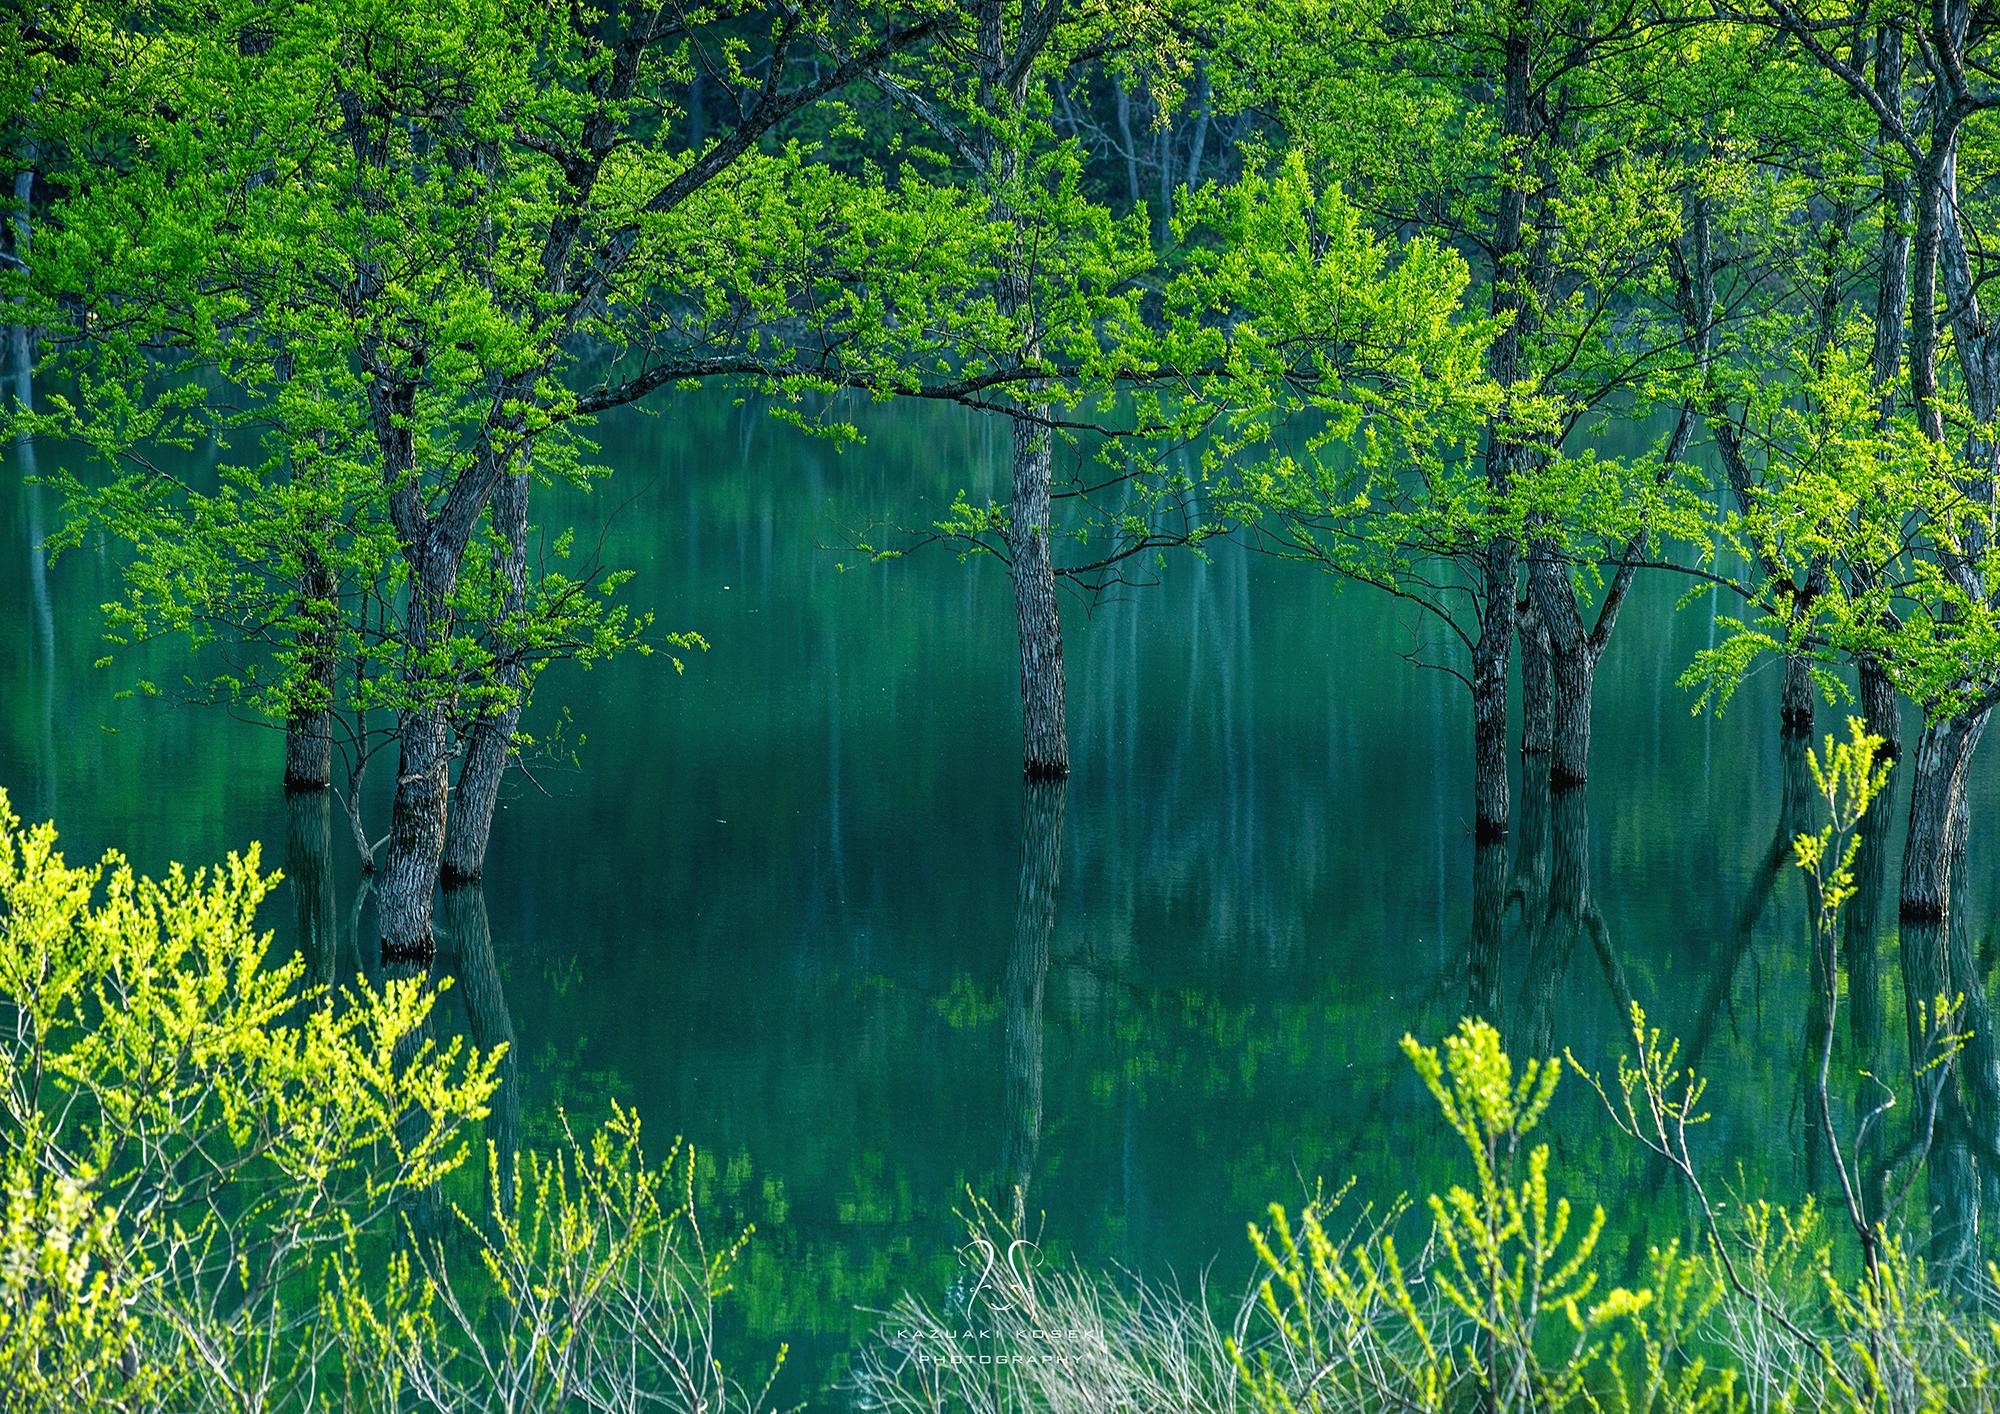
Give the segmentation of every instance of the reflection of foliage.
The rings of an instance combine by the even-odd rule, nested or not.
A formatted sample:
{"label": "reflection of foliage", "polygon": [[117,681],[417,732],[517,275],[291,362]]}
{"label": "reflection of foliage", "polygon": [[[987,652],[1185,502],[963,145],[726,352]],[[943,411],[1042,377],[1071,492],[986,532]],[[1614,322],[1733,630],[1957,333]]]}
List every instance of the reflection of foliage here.
{"label": "reflection of foliage", "polygon": [[[1249,1230],[1265,1276],[1231,1316],[1166,1288],[1128,1286],[1038,1264],[981,1262],[976,1309],[960,1317],[906,1296],[852,1376],[867,1407],[901,1412],[1253,1408],[1267,1414],[1377,1410],[1608,1410],[1690,1414],[1747,1407],[1924,1410],[1966,1407],[2000,1364],[2000,1331],[1944,1297],[1896,1235],[1885,1233],[1875,1265],[1855,1277],[1847,1245],[1810,1198],[1794,1210],[1758,1200],[1712,1218],[1700,1245],[1658,1244],[1617,1273],[1597,1244],[1604,1209],[1579,1222],[1568,1199],[1556,1196],[1551,1144],[1526,1138],[1548,1114],[1563,1068],[1558,1058],[1531,1059],[1517,1071],[1492,1025],[1468,1019],[1437,1049],[1406,1038],[1404,1048],[1461,1148],[1468,1178],[1431,1195],[1426,1242],[1398,1243],[1407,1204],[1349,1206],[1347,1189],[1313,1198],[1296,1217],[1274,1204],[1269,1227]],[[1637,1061],[1619,1063],[1635,1121],[1695,1119],[1667,1083],[1676,1051],[1636,1015]],[[973,1254],[1010,1249],[1021,1235],[988,1209],[972,1213]],[[1686,1076],[1689,1104],[1699,1103],[1699,1080]]]}

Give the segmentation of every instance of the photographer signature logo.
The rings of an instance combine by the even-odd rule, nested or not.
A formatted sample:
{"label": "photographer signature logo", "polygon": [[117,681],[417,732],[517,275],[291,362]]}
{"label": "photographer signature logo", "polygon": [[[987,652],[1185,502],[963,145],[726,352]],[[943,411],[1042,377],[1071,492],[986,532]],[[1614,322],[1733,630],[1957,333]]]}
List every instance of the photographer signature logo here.
{"label": "photographer signature logo", "polygon": [[968,1268],[977,1266],[978,1274],[971,1284],[966,1297],[968,1308],[976,1308],[983,1298],[987,1308],[997,1311],[1026,1309],[1024,1298],[1030,1290],[1032,1264],[1038,1254],[1036,1244],[1024,1237],[1012,1237],[1004,1246],[984,1234],[978,1234],[961,1251]]}

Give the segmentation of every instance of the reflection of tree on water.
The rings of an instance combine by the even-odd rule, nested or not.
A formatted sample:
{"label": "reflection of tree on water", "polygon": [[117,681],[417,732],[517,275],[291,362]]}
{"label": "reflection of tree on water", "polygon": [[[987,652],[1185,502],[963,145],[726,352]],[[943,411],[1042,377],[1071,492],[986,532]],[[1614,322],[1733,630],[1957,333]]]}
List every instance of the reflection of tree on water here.
{"label": "reflection of tree on water", "polygon": [[1025,1222],[1027,1198],[1040,1143],[1043,1108],[1043,1004],[1059,885],[1067,785],[1063,782],[1028,781],[1023,788],[1022,843],[1014,935],[1008,958],[1002,995],[1005,1057],[1004,1120],[1000,1168],[1003,1199],[1017,1227]]}
{"label": "reflection of tree on water", "polygon": [[[1994,1032],[1994,1015],[1974,951],[1967,918],[1964,843],[1968,833],[1967,804],[1961,795],[1951,862],[1949,904],[1943,920],[1904,920],[1900,934],[1913,1098],[1911,1132],[1901,1152],[1924,1158],[1930,1226],[1930,1257],[1949,1283],[1971,1287],[1983,1269],[1980,1239],[1983,1212],[2000,1200],[2000,1039]],[[1939,1026],[1934,1007],[1938,997],[1963,999],[1948,1029],[1966,1036],[1963,1049],[1951,1066],[1925,1070],[1922,1062],[1937,1051]]]}
{"label": "reflection of tree on water", "polygon": [[504,1045],[496,1076],[498,1087],[491,1101],[487,1135],[494,1149],[502,1194],[511,1189],[515,1158],[521,1142],[520,1064],[512,1020],[494,950],[489,917],[482,889],[475,884],[446,889],[443,896],[443,933],[437,967],[455,978],[455,990],[465,1008],[470,1038],[483,1053]]}
{"label": "reflection of tree on water", "polygon": [[[57,814],[57,784],[53,721],[53,707],[56,666],[54,618],[47,577],[43,492],[39,481],[34,440],[23,434],[15,442],[15,458],[25,504],[28,571],[34,622],[34,669],[40,679],[41,695],[40,727],[41,795],[35,812],[44,819]],[[13,398],[22,413],[33,410],[32,369],[35,343],[31,330],[19,324],[10,326],[10,355]]]}
{"label": "reflection of tree on water", "polygon": [[1759,856],[1736,907],[1732,910],[1729,934],[1719,955],[1714,958],[1709,987],[1696,1013],[1686,1050],[1687,1065],[1699,1070],[1720,1023],[1729,1010],[1738,972],[1751,951],[1756,931],[1779,879],[1795,858],[1794,840],[1814,823],[1811,808],[1814,797],[1807,759],[1808,742],[1797,735],[1781,735],[1782,769],[1779,808],[1769,844]]}

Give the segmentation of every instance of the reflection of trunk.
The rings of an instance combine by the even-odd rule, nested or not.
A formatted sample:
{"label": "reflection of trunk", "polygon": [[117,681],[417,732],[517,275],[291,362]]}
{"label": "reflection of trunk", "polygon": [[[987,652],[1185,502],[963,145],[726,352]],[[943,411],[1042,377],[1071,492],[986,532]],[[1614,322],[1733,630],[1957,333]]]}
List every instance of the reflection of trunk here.
{"label": "reflection of trunk", "polygon": [[1924,726],[1911,766],[1911,794],[1901,882],[1900,915],[1904,921],[1936,921],[1947,916],[1951,862],[1962,841],[1957,839],[1967,771],[1991,708],[1979,708]]}
{"label": "reflection of trunk", "polygon": [[[1951,1286],[1975,1281],[1980,1271],[1978,1241],[1981,1188],[1992,1188],[2000,1162],[1995,1126],[2000,1123],[2000,1041],[1978,963],[1965,926],[1965,910],[1957,905],[1964,892],[1965,807],[1961,798],[1948,834],[1955,843],[1946,866],[1951,898],[1944,918],[1906,922],[1902,930],[1902,955],[1918,1120],[1927,1111],[1926,1095],[1935,1096],[1936,1134],[1926,1167],[1932,1228],[1929,1254]],[[1947,1032],[1970,1034],[1956,1060],[1948,1067],[1925,1070]],[[1962,998],[1962,1010],[1942,1021],[1935,1011],[1937,997]]]}
{"label": "reflection of trunk", "polygon": [[[421,1244],[437,1240],[445,1230],[446,1207],[440,1178],[420,1187],[405,1187],[392,1197],[392,1205],[408,1223],[407,1234]],[[393,1064],[400,1070],[426,1048],[438,1043],[439,1014],[434,1006],[422,1023],[400,1040],[394,1049]],[[379,981],[383,984],[413,979],[428,987],[435,987],[437,974],[427,963],[407,955],[395,956],[385,953]],[[421,1105],[411,1105],[395,1120],[399,1141],[406,1149],[418,1142],[429,1124]]]}
{"label": "reflection of trunk", "polygon": [[505,1047],[496,1072],[498,1086],[491,1102],[487,1134],[493,1149],[497,1180],[502,1198],[511,1191],[516,1157],[521,1145],[520,1065],[512,1020],[493,947],[490,922],[482,889],[460,885],[443,891],[443,934],[450,953],[440,960],[455,979],[466,1010],[471,1041],[484,1053]]}
{"label": "reflection of trunk", "polygon": [[287,796],[287,844],[284,873],[294,899],[297,948],[305,961],[307,979],[315,985],[332,985],[337,979],[338,936],[336,926],[335,880],[332,864],[332,804],[329,791],[293,792]]}
{"label": "reflection of trunk", "polygon": [[1522,715],[1521,753],[1525,756],[1547,755],[1551,750],[1553,734],[1552,677],[1551,649],[1548,630],[1529,600],[1517,606],[1516,624],[1521,653]]}
{"label": "reflection of trunk", "polygon": [[1044,421],[1049,409],[1042,404],[1013,419],[1012,525],[1009,548],[1012,560],[1020,659],[1025,775],[1036,780],[1060,779],[1068,774],[1069,760],[1065,715],[1066,690],[1061,626],[1050,543],[1053,448],[1051,431]]}
{"label": "reflection of trunk", "polygon": [[1547,901],[1530,950],[1524,1000],[1527,1019],[1527,1054],[1544,1057],[1554,1053],[1555,1010],[1578,938],[1594,906],[1590,900],[1588,794],[1580,788],[1553,793],[1550,820],[1551,851]]}
{"label": "reflection of trunk", "polygon": [[304,668],[304,678],[295,690],[299,694],[287,719],[284,758],[284,787],[289,791],[326,790],[331,780],[332,707],[335,683],[337,631],[335,627],[337,582],[334,574],[317,551],[309,546],[303,551],[300,589],[301,613],[313,626],[299,634],[299,648]]}
{"label": "reflection of trunk", "polygon": [[1807,743],[1799,737],[1781,737],[1782,753],[1781,796],[1774,830],[1732,914],[1727,948],[1712,964],[1710,985],[1697,1014],[1697,1020],[1687,1046],[1686,1065],[1697,1070],[1728,1007],[1737,972],[1750,952],[1756,929],[1782,872],[1795,860],[1795,839],[1808,825],[1814,795],[1807,762]]}
{"label": "reflection of trunk", "polygon": [[376,894],[384,959],[426,957],[433,952],[432,912],[443,846],[448,782],[448,708],[444,685],[427,676],[422,660],[442,649],[450,634],[452,593],[456,583],[458,558],[427,543],[424,552],[411,556],[406,651],[415,662],[406,675],[406,685],[417,698],[399,714],[400,758],[385,857]]}
{"label": "reflection of trunk", "polygon": [[450,810],[441,868],[444,883],[476,881],[481,875],[500,788],[510,760],[523,706],[524,670],[517,647],[518,622],[526,607],[526,542],[529,488],[526,469],[517,469],[501,478],[491,502],[492,527],[499,541],[495,567],[499,598],[491,647],[497,658],[492,684],[501,696],[477,717],[468,732],[464,760]]}
{"label": "reflection of trunk", "polygon": [[1039,1147],[1043,1109],[1043,1000],[1059,887],[1067,786],[1061,782],[1029,781],[1025,787],[1022,842],[1015,926],[1003,987],[1005,1042],[1004,1128],[1001,1159],[1002,1195],[1018,1231],[1025,1221],[1027,1196]]}
{"label": "reflection of trunk", "polygon": [[[54,738],[55,622],[48,583],[42,494],[33,439],[22,435],[14,444],[26,505],[26,523],[29,579],[35,629],[36,666],[41,688],[41,738],[42,814],[52,816],[56,813],[57,785]],[[11,360],[13,367],[13,394],[19,411],[33,411],[32,373],[36,342],[31,330],[22,324],[10,325]]]}
{"label": "reflection of trunk", "polygon": [[1468,941],[1466,1014],[1499,1024],[1499,982],[1509,863],[1505,844],[1496,840],[1475,844],[1471,927]]}
{"label": "reflection of trunk", "polygon": [[1859,828],[1854,868],[1854,892],[1843,908],[1843,962],[1849,977],[1849,1030],[1859,1067],[1876,1070],[1882,1023],[1881,918],[1892,824],[1891,796],[1884,795],[1864,817]]}

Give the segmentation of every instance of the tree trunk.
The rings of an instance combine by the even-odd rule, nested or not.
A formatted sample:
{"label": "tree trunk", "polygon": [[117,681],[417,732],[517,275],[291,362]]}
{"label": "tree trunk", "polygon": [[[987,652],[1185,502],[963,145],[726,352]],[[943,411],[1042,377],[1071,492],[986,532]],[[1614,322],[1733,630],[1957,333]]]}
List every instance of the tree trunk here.
{"label": "tree trunk", "polygon": [[1780,711],[1780,734],[1810,738],[1815,726],[1815,687],[1810,674],[1810,660],[1801,654],[1792,653],[1784,656]]}
{"label": "tree trunk", "polygon": [[338,940],[336,925],[335,879],[332,862],[332,805],[329,791],[295,792],[287,797],[287,844],[284,869],[285,881],[293,895],[297,947],[305,963],[306,977],[313,984],[324,986],[336,983]]}
{"label": "tree trunk", "polygon": [[448,819],[440,877],[447,886],[480,879],[499,793],[510,760],[523,707],[524,669],[518,652],[516,622],[526,606],[526,542],[529,488],[526,469],[509,472],[496,487],[491,504],[493,528],[500,541],[496,567],[501,586],[501,600],[491,646],[497,658],[494,684],[500,695],[474,722],[468,733],[465,754]]}
{"label": "tree trunk", "polygon": [[1943,921],[1949,913],[1949,889],[1953,852],[1963,844],[1958,838],[1964,816],[1963,799],[1967,770],[1991,710],[1984,706],[1923,727],[1911,766],[1911,794],[1901,882],[1900,917],[1907,924]]}
{"label": "tree trunk", "polygon": [[1069,757],[1066,724],[1066,687],[1061,625],[1050,542],[1053,439],[1046,423],[1047,405],[1039,405],[1013,420],[1013,467],[1011,551],[1019,643],[1025,775],[1032,780],[1060,780],[1069,774]]}
{"label": "tree trunk", "polygon": [[1551,788],[1560,792],[1580,786],[1587,780],[1592,720],[1592,701],[1596,656],[1588,645],[1554,645],[1551,662],[1553,735],[1550,771]]}
{"label": "tree trunk", "polygon": [[1508,830],[1510,807],[1508,771],[1508,671],[1514,633],[1518,550],[1512,539],[1497,539],[1486,548],[1484,599],[1479,635],[1473,647],[1472,664],[1475,788],[1474,839],[1489,842],[1503,838]]}
{"label": "tree trunk", "polygon": [[1023,833],[1014,934],[1004,980],[1005,1075],[1004,1104],[1006,1119],[1001,1156],[1002,1198],[1017,1230],[1024,1230],[1027,1197],[1039,1148],[1043,1113],[1043,1000],[1059,889],[1067,786],[1061,781],[1029,781],[1024,788]]}
{"label": "tree trunk", "polygon": [[[400,758],[385,857],[376,893],[384,962],[427,958],[434,954],[433,903],[440,872],[449,781],[449,701],[445,685],[421,679],[422,666],[410,669],[409,685],[415,698],[399,714]],[[451,624],[451,597],[456,585],[458,557],[439,550],[432,536],[422,551],[411,556],[406,650],[417,665],[448,640]]]}
{"label": "tree trunk", "polygon": [[331,776],[332,722],[338,631],[333,618],[340,612],[334,598],[338,588],[335,577],[320,555],[310,547],[305,551],[300,588],[302,613],[314,626],[299,634],[299,645],[306,672],[294,708],[286,723],[283,784],[287,791],[313,791],[327,789]]}
{"label": "tree trunk", "polygon": [[[1537,541],[1529,560],[1529,592],[1549,642],[1551,739],[1550,783],[1559,792],[1582,784],[1588,776],[1594,673],[1601,654],[1601,639],[1585,627],[1567,565],[1554,545]],[[1621,572],[1617,603],[1608,594],[1602,624],[1609,629],[1630,579]]]}
{"label": "tree trunk", "polygon": [[1881,759],[1893,761],[1899,758],[1901,750],[1901,704],[1898,692],[1876,659],[1865,655],[1858,664],[1861,703],[1867,730],[1884,741],[1880,753]]}
{"label": "tree trunk", "polygon": [[1517,607],[1517,633],[1521,652],[1522,712],[1521,752],[1524,757],[1548,755],[1551,751],[1553,740],[1552,668],[1550,640],[1547,627],[1533,607],[1531,598]]}

